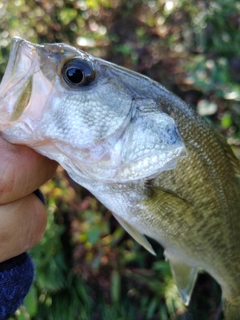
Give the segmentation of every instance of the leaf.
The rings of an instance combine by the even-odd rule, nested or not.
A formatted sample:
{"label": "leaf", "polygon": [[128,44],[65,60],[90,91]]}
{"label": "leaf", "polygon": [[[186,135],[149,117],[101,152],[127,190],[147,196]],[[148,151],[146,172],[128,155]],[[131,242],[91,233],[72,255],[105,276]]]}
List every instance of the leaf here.
{"label": "leaf", "polygon": [[120,298],[120,289],[121,285],[120,276],[118,272],[117,271],[113,271],[111,277],[111,299],[113,303],[118,303]]}
{"label": "leaf", "polygon": [[38,302],[37,295],[37,291],[35,287],[33,286],[32,286],[30,291],[26,297],[25,297],[24,301],[24,305],[29,314],[30,318],[32,318],[37,312],[37,306]]}
{"label": "leaf", "polygon": [[232,118],[230,114],[229,113],[225,113],[221,120],[221,126],[224,128],[229,128],[232,124]]}

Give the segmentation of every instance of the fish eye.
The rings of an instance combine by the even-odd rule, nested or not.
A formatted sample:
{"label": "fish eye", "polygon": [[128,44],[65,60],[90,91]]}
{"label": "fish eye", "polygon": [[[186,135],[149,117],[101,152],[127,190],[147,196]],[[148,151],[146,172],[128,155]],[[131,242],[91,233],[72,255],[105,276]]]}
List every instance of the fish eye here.
{"label": "fish eye", "polygon": [[75,58],[68,61],[63,65],[62,70],[62,75],[65,82],[70,86],[74,88],[85,86],[94,81],[95,77],[95,71],[93,70],[93,66],[88,62],[85,60],[79,58]]}

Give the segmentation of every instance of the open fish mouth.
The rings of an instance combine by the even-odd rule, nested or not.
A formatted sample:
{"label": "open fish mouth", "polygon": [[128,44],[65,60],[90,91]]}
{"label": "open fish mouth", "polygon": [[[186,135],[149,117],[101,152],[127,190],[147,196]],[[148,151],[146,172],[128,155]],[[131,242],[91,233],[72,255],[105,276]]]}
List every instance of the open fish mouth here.
{"label": "open fish mouth", "polygon": [[0,88],[0,96],[1,110],[6,111],[4,116],[8,115],[8,119],[11,121],[17,120],[21,115],[24,110],[27,106],[31,96],[32,90],[32,85],[31,72],[36,54],[36,50],[34,46],[30,43],[24,41],[20,38],[16,38],[18,37],[12,39],[10,55],[6,70],[1,83]]}
{"label": "open fish mouth", "polygon": [[[44,111],[44,107],[39,108],[39,103],[44,106],[52,87],[49,81],[42,74],[39,62],[39,57],[37,49],[42,46],[35,45],[18,37],[13,37],[11,44],[11,48],[10,55],[4,76],[0,85],[0,118],[1,132],[14,127],[18,123],[25,123],[25,129],[23,125],[22,127],[25,131],[30,126],[32,131],[38,120],[42,117]],[[17,132],[15,140],[13,136],[11,141],[22,143],[25,141],[19,141],[23,136]]]}

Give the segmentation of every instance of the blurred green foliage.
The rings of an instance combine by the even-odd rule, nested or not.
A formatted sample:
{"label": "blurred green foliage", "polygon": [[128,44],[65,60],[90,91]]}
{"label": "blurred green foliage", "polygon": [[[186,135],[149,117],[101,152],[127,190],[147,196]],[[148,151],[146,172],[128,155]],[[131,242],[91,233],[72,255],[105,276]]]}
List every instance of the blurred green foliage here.
{"label": "blurred green foliage", "polygon": [[[195,1],[191,0],[99,0],[35,0],[3,0],[0,4],[0,76],[3,74],[9,53],[11,37],[20,36],[36,43],[53,42],[63,42],[73,45],[105,59],[142,73],[158,81],[169,88],[194,107],[225,135],[236,153],[240,158],[240,4],[238,0]],[[116,222],[111,215],[92,195],[69,179],[60,168],[54,179],[41,188],[45,194],[48,210],[48,224],[44,239],[30,252],[36,264],[36,275],[34,284],[23,305],[11,319],[20,320],[56,320],[75,319],[79,320],[92,319],[96,320],[189,319],[221,319],[220,310],[220,291],[218,286],[207,274],[201,274],[188,311],[182,305],[173,282],[168,263],[164,261],[162,248],[155,243],[153,245],[158,254],[157,259],[153,257],[131,239]]]}

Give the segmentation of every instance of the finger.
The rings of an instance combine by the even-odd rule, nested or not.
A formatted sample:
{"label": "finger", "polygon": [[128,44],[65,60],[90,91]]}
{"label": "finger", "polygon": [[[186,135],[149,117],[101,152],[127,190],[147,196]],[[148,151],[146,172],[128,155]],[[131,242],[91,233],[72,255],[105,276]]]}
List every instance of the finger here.
{"label": "finger", "polygon": [[28,250],[38,243],[43,236],[46,225],[47,217],[46,210],[42,202],[33,194],[16,201],[0,206],[0,262],[4,261],[20,254]]}
{"label": "finger", "polygon": [[33,150],[25,146],[11,144],[0,137],[0,204],[14,201],[30,194],[46,181],[51,178],[55,171],[57,166],[57,163],[37,153]]}

